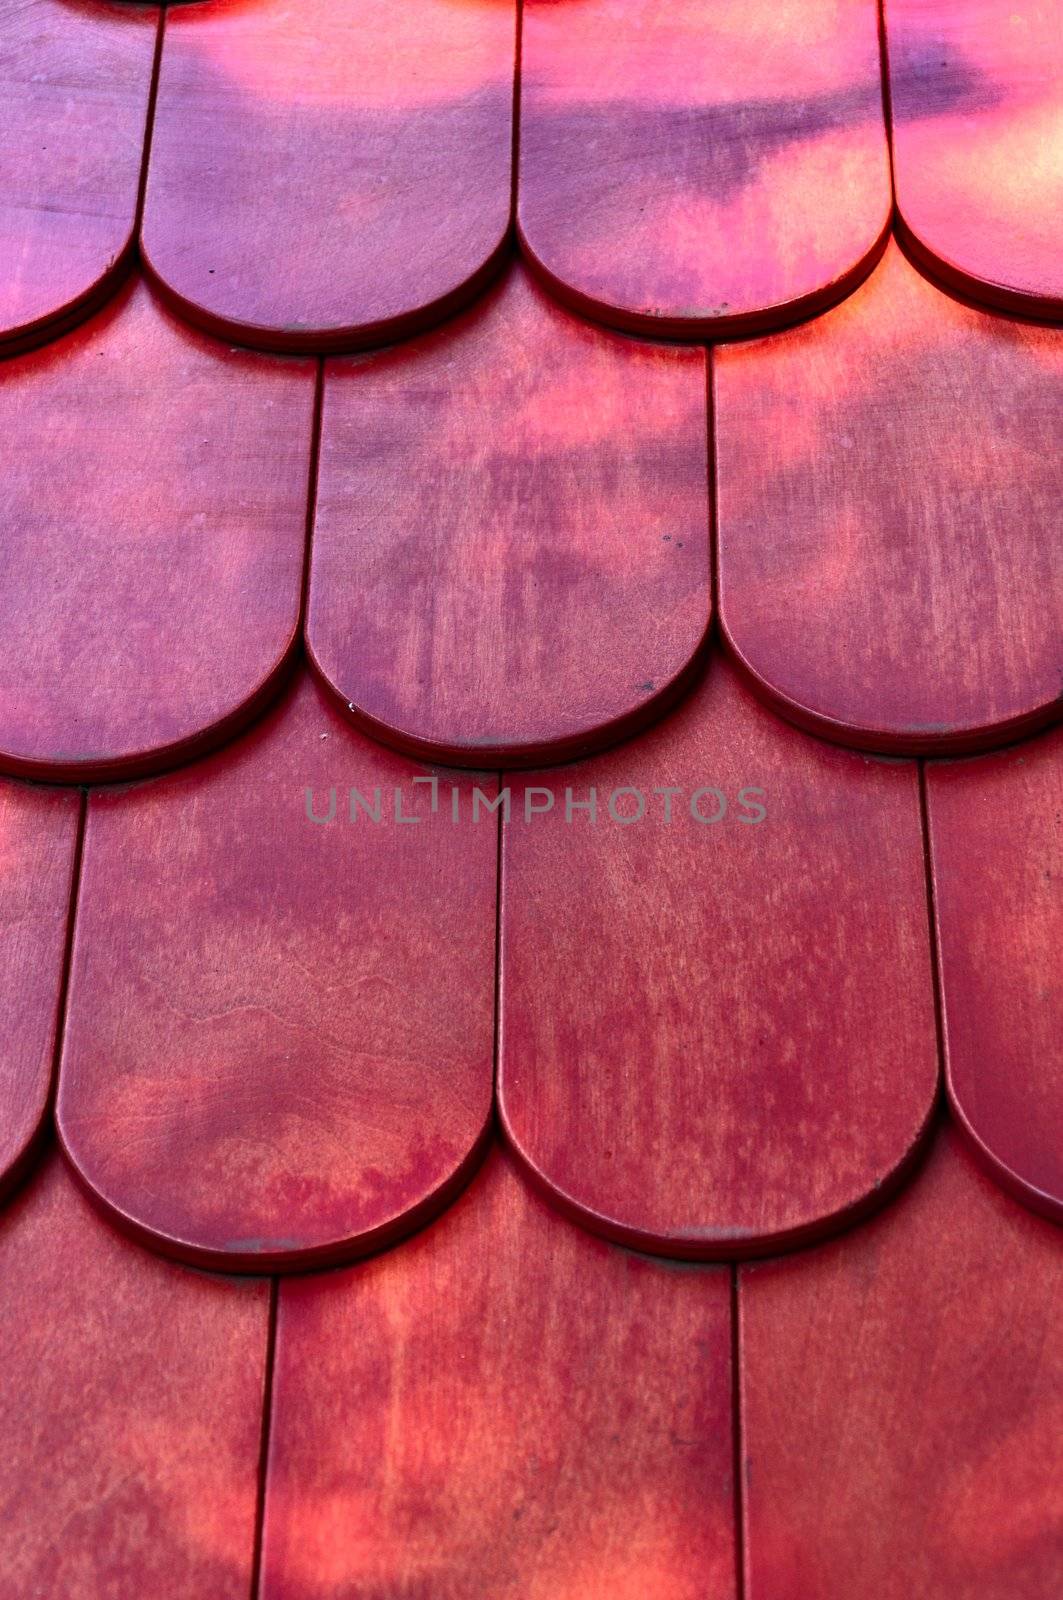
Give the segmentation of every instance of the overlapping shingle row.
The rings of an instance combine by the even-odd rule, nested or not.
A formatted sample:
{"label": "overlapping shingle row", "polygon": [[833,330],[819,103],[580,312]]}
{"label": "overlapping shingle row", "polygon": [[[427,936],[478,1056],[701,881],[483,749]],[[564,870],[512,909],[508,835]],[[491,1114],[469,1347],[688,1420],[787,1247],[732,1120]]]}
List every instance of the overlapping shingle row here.
{"label": "overlapping shingle row", "polygon": [[502,260],[511,207],[514,88],[519,83],[517,219],[530,260],[569,304],[625,327],[699,339],[784,324],[842,297],[869,268],[888,233],[891,207],[888,119],[903,236],[935,273],[982,300],[1058,320],[1060,304],[1060,12],[1055,0],[886,0],[882,17],[875,0],[747,0],[706,9],[696,0],[463,0],[330,0],[220,0],[158,9],[110,0],[3,0],[0,35],[6,77],[4,251],[4,337],[22,340],[100,297],[125,258],[137,227],[137,195],[156,32],[161,46],[141,239],[145,262],[186,315],[223,337],[285,350],[344,349],[401,337],[472,296]]}
{"label": "overlapping shingle row", "polygon": [[[891,195],[874,4],[714,7],[551,0],[501,0],[291,6],[245,0],[155,10],[94,0],[0,0],[6,129],[19,173],[0,198],[7,359],[0,364],[5,574],[0,580],[1,1185],[30,1180],[0,1213],[0,1321],[15,1327],[0,1418],[0,1594],[259,1594],[269,1600],[377,1596],[909,1596],[1049,1599],[1063,1551],[1047,1485],[1059,1422],[1059,1238],[1043,1218],[1062,1214],[1061,732],[1063,665],[1058,519],[1060,374],[1049,74],[1056,6],[885,4],[893,152],[904,250],[884,242]],[[716,348],[633,338],[581,318],[696,340],[760,333],[844,299],[799,327]],[[520,86],[517,220],[529,273],[508,247],[514,81]],[[54,1094],[62,1148],[32,1173]],[[139,231],[150,282],[117,282]],[[1038,150],[1019,184],[1002,179],[1009,152]],[[960,1140],[934,1111],[941,1066]],[[281,1281],[198,1275],[157,1257]]]}
{"label": "overlapping shingle row", "polygon": [[519,766],[584,754],[657,718],[692,679],[711,618],[709,495],[718,507],[719,612],[724,641],[763,699],[807,730],[878,753],[945,754],[995,746],[1056,720],[1063,711],[1059,646],[1063,610],[1054,527],[1061,482],[1057,436],[1063,353],[1058,331],[965,307],[930,285],[893,245],[870,279],[842,305],[797,329],[710,352],[711,421],[704,349],[641,343],[583,323],[545,298],[519,265],[473,311],[412,343],[325,364],[318,441],[313,363],[220,346],[172,318],[145,284],[125,288],[106,310],[61,340],[6,362],[0,387],[0,451],[12,501],[0,655],[0,768],[69,782],[121,778],[170,765],[226,738],[273,694],[296,646],[309,532],[308,648],[312,661],[360,726],[399,748],[450,764]]}
{"label": "overlapping shingle row", "polygon": [[[845,1600],[856,1591],[902,1600],[914,1592],[956,1600],[1044,1600],[1056,1590],[1061,1547],[1053,1470],[1059,1440],[1061,1255],[1057,1230],[991,1184],[950,1129],[942,1128],[914,1182],[876,1218],[824,1246],[737,1269],[735,1300],[727,1269],[655,1260],[619,1249],[552,1214],[496,1150],[455,1205],[413,1240],[353,1268],[281,1281],[274,1343],[266,1282],[192,1273],[133,1245],[95,1216],[55,1157],[6,1208],[0,1228],[0,1303],[5,1329],[5,1382],[0,1391],[1,1593],[246,1597],[299,1600],[362,1596],[664,1597],[668,1599]],[[268,1397],[269,1439],[259,1524],[256,1507],[263,1398]],[[733,1466],[734,1373],[739,1372],[740,1471]]]}

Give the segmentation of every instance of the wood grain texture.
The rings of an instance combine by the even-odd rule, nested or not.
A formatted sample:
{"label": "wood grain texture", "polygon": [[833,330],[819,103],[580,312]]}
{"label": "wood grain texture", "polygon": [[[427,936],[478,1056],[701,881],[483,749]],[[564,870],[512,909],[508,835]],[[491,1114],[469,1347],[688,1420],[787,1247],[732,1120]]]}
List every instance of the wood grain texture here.
{"label": "wood grain texture", "polygon": [[1063,319],[1063,6],[1056,0],[884,0],[892,96],[893,148],[899,227],[910,248],[950,284],[988,302],[1032,316]]}
{"label": "wood grain texture", "polygon": [[706,357],[703,351],[641,344],[583,324],[555,306],[518,266],[467,316],[411,346],[327,366],[308,622],[311,656],[358,723],[398,748],[465,765],[521,765],[583,753],[649,721],[683,688],[710,621],[711,602],[708,536]]}
{"label": "wood grain texture", "polygon": [[843,743],[894,754],[957,753],[1002,744],[1063,715],[1063,575],[1056,536],[1063,477],[1059,419],[1063,411],[1063,333],[972,310],[933,288],[893,246],[870,280],[844,305],[800,329],[718,353],[715,373],[721,622],[732,651],[763,698],[802,727]]}
{"label": "wood grain texture", "polygon": [[22,1173],[46,1120],[52,1073],[80,805],[79,795],[4,782],[0,784],[0,1089],[0,1198]]}
{"label": "wood grain texture", "polygon": [[[151,785],[91,795],[57,1110],[61,1138],[83,1180],[117,1222],[153,1246],[187,1260],[237,1270],[291,1269],[363,1253],[415,1226],[463,1183],[482,1143],[491,1108],[496,842],[494,817],[470,821],[471,776],[462,782],[459,825],[451,822],[450,785],[441,785],[435,814],[425,769],[378,747],[348,727],[307,674],[281,705],[240,742],[202,763]],[[350,821],[351,786],[380,810],[377,823],[359,806]],[[480,778],[484,794],[492,797],[495,779]]]}
{"label": "wood grain texture", "polygon": [[498,1151],[445,1218],[401,1248],[339,1275],[287,1280],[281,1288],[264,1536],[262,1600],[351,1600],[384,1595],[423,1600],[732,1600],[734,1593],[729,1277],[716,1268],[678,1270],[598,1241],[553,1216]]}
{"label": "wood grain texture", "polygon": [[0,1387],[0,1597],[10,1600],[39,1596],[118,1600],[138,1594],[168,1600],[210,1595],[211,1600],[245,1600],[250,1585],[267,1338],[268,1284],[212,1279],[160,1261],[114,1234],[92,1211],[56,1155],[0,1218],[0,1322],[3,1326],[4,1380]]}
{"label": "wood grain texture", "polygon": [[882,98],[877,8],[873,0],[736,0],[707,6],[700,0],[524,0],[518,223],[525,251],[558,295],[581,311],[627,328],[683,337],[718,337],[781,324],[839,299],[871,265],[888,230],[892,200]]}
{"label": "wood grain texture", "polygon": [[389,341],[439,319],[476,293],[500,262],[510,225],[512,118],[516,30],[516,0],[300,0],[225,0],[206,6],[171,8],[167,16],[142,237],[145,260],[166,293],[192,319],[213,332],[259,346],[298,351],[336,350]]}
{"label": "wood grain texture", "polygon": [[172,320],[143,285],[130,285],[100,315],[59,342],[0,366],[0,529],[5,555],[0,581],[0,768],[22,775],[79,782],[133,776],[185,759],[231,733],[273,694],[298,642],[315,373],[313,366],[220,347]]}
{"label": "wood grain texture", "polygon": [[[537,774],[515,792],[503,848],[500,1109],[504,1127],[519,1154],[555,1203],[609,1237],[676,1257],[723,1258],[759,1254],[824,1234],[883,1200],[910,1158],[927,1122],[938,1080],[933,987],[916,770],[813,742],[763,709],[719,656],[704,682],[670,718],[635,743],[560,773]],[[599,816],[575,810],[594,787]],[[676,789],[667,816],[663,787]]]}
{"label": "wood grain texture", "polygon": [[944,1008],[947,1085],[957,1116],[993,1175],[1021,1200],[1063,1222],[1063,980],[1063,729],[1041,738],[979,760],[927,765],[927,794]]}
{"label": "wood grain texture", "polygon": [[1063,1258],[1058,1231],[1017,1205],[978,1170],[953,1130],[945,1128],[912,1187],[868,1225],[810,1254],[739,1269],[747,1600],[850,1600],[856,1595],[891,1600],[1045,1600],[1057,1592],[1063,1565],[1063,1511],[1059,1472],[1063,1414]]}
{"label": "wood grain texture", "polygon": [[44,340],[103,300],[127,266],[131,255],[158,18],[157,7],[113,4],[106,0],[0,0],[0,325],[0,355]]}

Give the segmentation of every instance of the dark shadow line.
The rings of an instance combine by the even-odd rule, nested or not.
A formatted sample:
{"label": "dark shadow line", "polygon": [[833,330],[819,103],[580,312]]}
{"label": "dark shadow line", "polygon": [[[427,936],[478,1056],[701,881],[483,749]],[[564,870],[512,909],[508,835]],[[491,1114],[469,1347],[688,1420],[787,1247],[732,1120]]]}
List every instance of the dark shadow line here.
{"label": "dark shadow line", "polygon": [[736,1600],[745,1600],[746,1590],[745,1498],[744,1491],[744,1441],[742,1412],[740,1302],[740,1261],[731,1265],[730,1328],[732,1436],[733,1450],[732,1454],[735,1573],[735,1588]]}
{"label": "dark shadow line", "polygon": [[252,1553],[251,1577],[249,1593],[250,1600],[257,1600],[261,1588],[266,1497],[271,1440],[279,1292],[279,1280],[275,1275],[270,1281],[267,1333],[263,1386],[262,1423],[256,1481],[256,1499]]}
{"label": "dark shadow line", "polygon": [[720,625],[719,544],[718,469],[718,456],[716,422],[717,413],[715,347],[709,343],[705,347],[706,367],[706,472],[710,583],[710,598],[712,610],[712,625],[709,633],[718,641]]}
{"label": "dark shadow line", "polygon": [[926,760],[921,758],[917,761],[921,828],[922,832],[928,928],[929,955],[933,988],[938,1066],[937,1100],[945,1102],[946,1062],[946,1042],[944,1016],[944,1001],[941,971],[941,958],[931,842]]}
{"label": "dark shadow line", "polygon": [[[493,1015],[493,1041],[492,1096],[490,1123],[492,1141],[497,1144],[501,1137],[501,1125],[499,1091],[502,1039],[502,923],[505,804],[501,803],[498,807],[495,872],[494,984]],[[496,773],[499,795],[506,786],[507,772],[500,771]]]}
{"label": "dark shadow line", "polygon": [[158,19],[144,134],[144,145],[132,236],[135,254],[139,261],[143,216],[152,146],[163,47],[167,15],[166,7],[161,4]]}
{"label": "dark shadow line", "polygon": [[316,359],[315,386],[312,413],[307,484],[307,502],[304,535],[304,549],[299,614],[297,626],[297,639],[303,647],[301,654],[305,654],[305,648],[312,553],[319,489],[325,370],[325,357],[320,355]]}
{"label": "dark shadow line", "polygon": [[885,16],[885,0],[877,0],[877,13],[883,120],[885,128],[891,187],[893,224],[895,225],[898,214],[897,189],[895,170],[893,108],[888,39]]}
{"label": "dark shadow line", "polygon": [[522,93],[524,0],[516,0],[516,18],[513,105],[512,114],[513,120],[511,154],[511,180],[510,229],[511,233],[515,230],[518,211],[521,113]]}
{"label": "dark shadow line", "polygon": [[80,791],[74,848],[71,869],[59,986],[55,1015],[55,1029],[48,1089],[40,1125],[6,1177],[0,1190],[5,1200],[33,1169],[40,1153],[46,1144],[55,1120],[55,1108],[62,1060],[64,1053],[76,919],[80,902],[84,846],[87,824],[88,787],[83,787]]}

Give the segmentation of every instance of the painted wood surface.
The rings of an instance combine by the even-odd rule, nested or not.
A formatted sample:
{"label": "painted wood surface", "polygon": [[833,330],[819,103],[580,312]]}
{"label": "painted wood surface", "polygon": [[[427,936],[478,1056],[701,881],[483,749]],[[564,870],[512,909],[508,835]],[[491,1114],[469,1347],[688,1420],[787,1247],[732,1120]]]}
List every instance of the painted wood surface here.
{"label": "painted wood surface", "polygon": [[128,266],[132,247],[159,12],[156,7],[123,5],[101,0],[0,0],[0,325],[0,354],[44,340],[103,300]]}
{"label": "painted wood surface", "polygon": [[1043,1600],[1056,1591],[1063,1564],[1063,1523],[1059,1487],[1059,1442],[1063,1434],[1063,1256],[1058,1230],[1015,1203],[980,1172],[952,1129],[943,1129],[927,1163],[910,1188],[874,1221],[815,1252],[739,1270],[747,1600],[849,1600],[856,1594],[878,1599]]}
{"label": "painted wood surface", "polygon": [[729,1275],[719,1268],[678,1269],[610,1246],[553,1216],[498,1151],[469,1189],[441,1221],[398,1249],[341,1274],[288,1280],[281,1287],[264,1535],[262,1600],[345,1600],[371,1595],[460,1600],[489,1595],[497,1600],[729,1600],[734,1594]]}
{"label": "painted wood surface", "polygon": [[995,1177],[1026,1203],[1063,1222],[1063,916],[1063,729],[976,761],[927,764],[927,795],[943,992],[947,1083],[956,1114]]}
{"label": "painted wood surface", "polygon": [[[491,1109],[497,827],[491,813],[471,820],[472,776],[460,780],[458,825],[451,821],[451,783],[417,782],[428,770],[378,747],[345,725],[312,677],[304,675],[284,702],[239,743],[181,773],[149,785],[91,795],[57,1110],[61,1139],[86,1184],[118,1222],[154,1247],[194,1262],[240,1270],[291,1269],[363,1253],[408,1230],[449,1199],[477,1157]],[[484,795],[493,798],[494,778],[480,778]]]}
{"label": "painted wood surface", "polygon": [[709,623],[711,604],[708,535],[706,358],[703,351],[643,344],[586,325],[555,306],[518,266],[501,286],[465,317],[408,348],[327,364],[308,622],[310,654],[358,723],[397,747],[465,765],[520,765],[582,753],[647,723],[683,688]]}
{"label": "painted wood surface", "polygon": [[877,9],[874,0],[749,0],[705,6],[701,0],[524,0],[518,222],[527,255],[560,296],[585,313],[625,327],[690,338],[746,332],[792,320],[841,297],[869,267],[888,229],[892,200],[882,98]]}
{"label": "painted wood surface", "polygon": [[147,265],[188,317],[216,333],[268,348],[302,351],[343,349],[390,341],[438,319],[475,294],[499,262],[510,224],[516,5],[510,0],[300,0],[226,0],[208,6],[172,7],[167,16],[142,238]]}
{"label": "painted wood surface", "polygon": [[250,1587],[267,1338],[268,1284],[217,1279],[168,1265],[119,1237],[96,1216],[56,1155],[0,1217],[0,1323],[3,1327],[4,1382],[0,1385],[0,1594],[7,1600],[40,1595],[95,1600],[142,1595],[168,1600],[210,1595],[215,1600],[245,1600]]}
{"label": "painted wood surface", "polygon": [[[503,846],[500,1107],[503,1124],[520,1156],[554,1202],[609,1237],[679,1258],[752,1256],[822,1235],[883,1200],[918,1144],[938,1082],[934,1006],[917,775],[913,764],[882,762],[809,739],[765,711],[718,655],[701,687],[663,723],[633,744],[560,772],[538,773],[513,790],[513,811]],[[586,809],[594,788],[598,820]]]}
{"label": "painted wood surface", "polygon": [[0,770],[73,782],[132,776],[182,760],[229,735],[273,693],[298,641],[315,373],[312,366],[220,347],[172,320],[143,285],[130,285],[98,316],[57,343],[0,365],[0,531],[5,555],[0,578]]}
{"label": "painted wood surface", "polygon": [[1063,5],[1054,0],[884,0],[892,95],[893,147],[899,225],[910,248],[945,280],[987,302],[1034,316],[1063,319]]}
{"label": "painted wood surface", "polygon": [[785,716],[827,738],[887,753],[956,753],[1005,743],[1063,715],[1060,692],[1063,580],[1056,535],[1063,478],[1059,425],[1063,395],[1063,333],[968,309],[927,283],[894,246],[868,283],[822,319],[767,340],[718,351],[715,376],[721,620],[730,647],[760,694]]}
{"label": "painted wood surface", "polygon": [[4,782],[0,783],[0,1101],[0,1198],[18,1180],[44,1126],[51,1084],[80,807],[79,795]]}

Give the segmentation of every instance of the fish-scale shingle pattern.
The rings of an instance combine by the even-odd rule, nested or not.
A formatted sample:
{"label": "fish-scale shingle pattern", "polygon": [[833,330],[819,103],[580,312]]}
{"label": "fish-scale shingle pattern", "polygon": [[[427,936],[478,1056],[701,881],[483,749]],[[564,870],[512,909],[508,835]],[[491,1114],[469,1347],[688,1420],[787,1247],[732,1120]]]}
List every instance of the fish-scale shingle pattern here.
{"label": "fish-scale shingle pattern", "polygon": [[0,1322],[8,1332],[0,1423],[0,1596],[469,1600],[660,1600],[1055,1599],[1063,1573],[1058,1501],[1062,1041],[1063,586],[1060,556],[1059,4],[959,0],[667,6],[654,0],[209,1],[158,9],[111,0],[0,0],[0,541]]}

